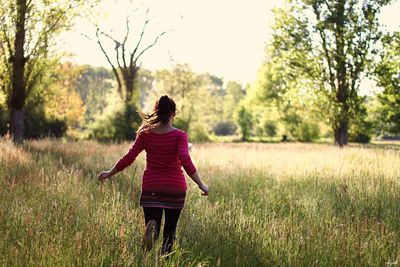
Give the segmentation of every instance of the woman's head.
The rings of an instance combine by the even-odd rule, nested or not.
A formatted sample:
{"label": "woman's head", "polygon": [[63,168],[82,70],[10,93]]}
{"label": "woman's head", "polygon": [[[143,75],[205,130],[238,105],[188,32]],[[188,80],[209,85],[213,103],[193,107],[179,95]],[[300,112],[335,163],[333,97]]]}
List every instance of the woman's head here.
{"label": "woman's head", "polygon": [[137,132],[138,134],[142,132],[147,132],[154,128],[160,124],[165,124],[169,122],[175,115],[176,105],[172,98],[171,98],[166,95],[159,97],[154,106],[152,114],[139,113],[143,120]]}
{"label": "woman's head", "polygon": [[176,106],[175,102],[171,98],[166,95],[162,96],[161,96],[159,100],[157,100],[154,106],[153,111],[156,112],[158,120],[162,123],[164,124],[169,122],[171,118],[171,117],[175,115],[176,107]]}

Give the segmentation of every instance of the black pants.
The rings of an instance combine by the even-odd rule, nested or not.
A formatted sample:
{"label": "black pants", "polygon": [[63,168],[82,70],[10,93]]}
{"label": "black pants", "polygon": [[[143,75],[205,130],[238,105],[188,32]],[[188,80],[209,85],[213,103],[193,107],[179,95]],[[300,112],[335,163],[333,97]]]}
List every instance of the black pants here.
{"label": "black pants", "polygon": [[143,207],[145,219],[145,225],[151,220],[156,220],[157,226],[156,239],[159,235],[161,222],[163,211],[165,212],[165,220],[163,234],[163,240],[162,253],[167,253],[171,252],[174,240],[175,240],[175,235],[177,224],[181,211],[181,209],[171,209],[152,207]]}

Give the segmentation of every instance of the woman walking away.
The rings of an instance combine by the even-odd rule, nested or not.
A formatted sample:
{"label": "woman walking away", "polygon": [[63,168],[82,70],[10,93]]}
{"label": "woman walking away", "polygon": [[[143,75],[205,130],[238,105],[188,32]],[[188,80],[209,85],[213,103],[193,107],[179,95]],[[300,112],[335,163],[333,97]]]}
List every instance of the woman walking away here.
{"label": "woman walking away", "polygon": [[188,149],[188,140],[187,133],[172,126],[176,108],[175,102],[165,94],[156,103],[152,113],[148,115],[141,113],[143,120],[138,130],[136,139],[129,150],[114,166],[111,170],[101,172],[98,178],[101,182],[126,168],[131,165],[142,150],[146,150],[146,165],[142,179],[142,187],[140,199],[140,204],[143,208],[146,228],[143,241],[146,249],[150,250],[158,237],[163,213],[165,214],[165,220],[163,234],[163,242],[161,253],[164,254],[171,252],[174,240],[177,223],[184,204],[187,187],[184,175],[182,169],[182,165],[186,172],[198,186],[204,196],[208,196],[208,187],[201,180],[191,160]]}

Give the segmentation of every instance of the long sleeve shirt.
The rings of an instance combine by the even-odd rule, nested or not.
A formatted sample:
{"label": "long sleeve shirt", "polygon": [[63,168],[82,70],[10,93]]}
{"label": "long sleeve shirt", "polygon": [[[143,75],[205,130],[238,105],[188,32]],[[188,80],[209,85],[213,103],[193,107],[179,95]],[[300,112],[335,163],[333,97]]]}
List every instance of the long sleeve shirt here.
{"label": "long sleeve shirt", "polygon": [[185,177],[182,170],[182,166],[187,174],[191,175],[197,171],[189,155],[188,144],[188,137],[186,132],[178,129],[175,129],[169,132],[161,134],[152,132],[144,133],[140,133],[127,153],[116,163],[116,168],[121,171],[133,163],[140,152],[146,150],[146,165],[142,179],[142,191],[148,191],[169,192],[174,193],[181,192],[185,192],[187,188]]}

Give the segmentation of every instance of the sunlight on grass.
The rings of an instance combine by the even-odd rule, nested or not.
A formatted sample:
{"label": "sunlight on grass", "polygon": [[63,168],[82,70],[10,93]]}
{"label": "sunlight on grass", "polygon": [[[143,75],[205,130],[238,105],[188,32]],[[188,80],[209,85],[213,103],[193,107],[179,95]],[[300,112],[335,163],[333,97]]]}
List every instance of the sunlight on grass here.
{"label": "sunlight on grass", "polygon": [[90,142],[63,143],[59,141],[47,140],[27,142],[23,147],[16,147],[6,139],[0,142],[0,178],[3,185],[0,189],[0,229],[2,238],[0,244],[0,265],[36,265],[55,266],[88,265],[180,266],[219,265],[223,266],[314,265],[387,265],[400,261],[400,228],[400,150],[359,147],[338,148],[327,145],[305,144],[215,144],[195,145],[191,153],[200,173],[210,188],[210,197],[201,197],[199,190],[190,181],[186,205],[178,226],[176,249],[168,260],[161,258],[157,249],[145,254],[141,245],[144,223],[142,211],[138,204],[140,180],[144,165],[144,154],[132,166],[103,185],[97,183],[96,177],[101,170],[111,167],[130,145],[107,145]]}

